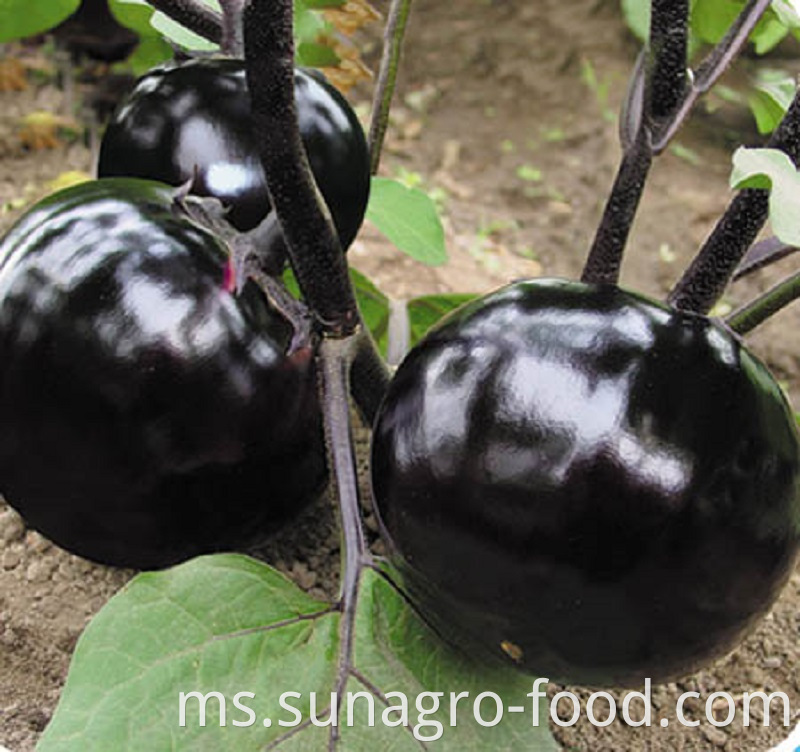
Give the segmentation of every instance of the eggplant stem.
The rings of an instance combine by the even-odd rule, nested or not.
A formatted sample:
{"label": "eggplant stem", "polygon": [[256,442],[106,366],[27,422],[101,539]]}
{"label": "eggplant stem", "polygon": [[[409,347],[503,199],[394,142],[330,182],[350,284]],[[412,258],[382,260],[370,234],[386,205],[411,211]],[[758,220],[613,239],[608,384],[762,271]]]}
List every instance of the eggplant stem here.
{"label": "eggplant stem", "polygon": [[245,0],[219,0],[222,13],[222,34],[220,46],[223,54],[230,57],[241,59],[244,54],[243,25],[243,13]]}
{"label": "eggplant stem", "polygon": [[248,0],[244,12],[245,67],[255,129],[259,136],[259,150],[267,181],[268,193],[283,234],[290,262],[303,296],[316,321],[317,328],[327,337],[347,337],[360,331],[353,371],[354,397],[362,413],[371,421],[388,384],[389,374],[361,319],[345,258],[327,208],[319,193],[301,140],[294,97],[293,0]]}
{"label": "eggplant stem", "polygon": [[[326,439],[339,510],[343,552],[340,600],[339,658],[335,691],[337,700],[337,716],[346,685],[353,674],[353,651],[357,602],[362,572],[365,566],[371,566],[373,561],[365,540],[361,515],[355,455],[353,447],[349,402],[349,373],[354,354],[355,337],[342,339],[325,338],[320,345],[318,370]],[[340,738],[338,724],[331,727],[328,749],[335,750]]]}
{"label": "eggplant stem", "polygon": [[723,38],[699,65],[691,78],[691,83],[684,96],[669,121],[665,122],[654,136],[653,147],[655,154],[660,154],[667,146],[686,120],[698,98],[715,84],[738,54],[755,26],[771,4],[771,0],[750,0]]}
{"label": "eggplant stem", "polygon": [[[699,65],[693,76],[687,74],[688,6],[687,0],[653,0],[649,49],[644,66],[636,65],[620,123],[624,153],[621,165],[581,277],[586,282],[605,282],[615,284],[618,280],[625,246],[652,160],[665,149],[687,118],[698,98],[714,85],[740,51],[752,30],[770,5],[770,0],[750,0],[720,42]],[[642,129],[649,129],[648,147],[651,155],[643,154]],[[644,84],[637,79],[644,76]]]}
{"label": "eggplant stem", "polygon": [[641,124],[635,140],[631,148],[623,154],[616,178],[581,277],[583,282],[594,284],[616,284],[619,278],[623,253],[653,159],[650,141],[650,131],[647,125]]}
{"label": "eggplant stem", "polygon": [[800,270],[784,280],[778,283],[765,293],[731,314],[726,320],[726,324],[739,335],[745,335],[767,320],[788,305],[800,298]]}
{"label": "eggplant stem", "polygon": [[404,36],[411,9],[412,0],[393,0],[390,9],[384,33],[383,52],[372,104],[372,114],[368,139],[372,174],[377,174],[379,168],[386,132],[388,127],[391,105],[395,89]]}
{"label": "eggplant stem", "polygon": [[353,360],[351,374],[351,392],[362,418],[368,426],[372,426],[374,422],[381,403],[388,389],[391,376],[386,364],[379,353],[373,339],[363,325],[356,334],[355,352]]}
{"label": "eggplant stem", "polygon": [[687,86],[689,0],[652,0],[651,21],[649,45],[650,49],[646,79],[647,105],[647,113],[655,124],[671,116],[683,97]]}
{"label": "eggplant stem", "polygon": [[[668,302],[675,308],[702,314],[708,313],[725,290],[739,265],[768,218],[769,210],[769,192],[765,189],[744,189],[736,195],[697,255],[668,296]],[[800,94],[796,94],[786,114],[768,141],[767,147],[783,150],[795,164],[800,163]]]}
{"label": "eggplant stem", "polygon": [[[689,0],[652,0],[650,39],[644,66],[644,94],[641,111],[629,148],[624,151],[616,177],[582,273],[582,282],[597,284],[617,284],[625,248],[653,159],[652,129],[667,118],[680,101],[686,89],[687,48],[689,7]],[[631,85],[631,92],[636,92],[636,81]]]}
{"label": "eggplant stem", "polygon": [[245,70],[260,157],[267,180],[267,189],[285,240],[290,261],[304,298],[316,317],[321,331],[329,336],[347,336],[355,331],[360,321],[355,295],[347,270],[347,264],[328,210],[320,196],[301,140],[294,95],[293,0],[248,0],[244,13]]}
{"label": "eggplant stem", "polygon": [[800,248],[787,244],[773,236],[752,245],[733,276],[733,282],[744,278],[797,252]]}

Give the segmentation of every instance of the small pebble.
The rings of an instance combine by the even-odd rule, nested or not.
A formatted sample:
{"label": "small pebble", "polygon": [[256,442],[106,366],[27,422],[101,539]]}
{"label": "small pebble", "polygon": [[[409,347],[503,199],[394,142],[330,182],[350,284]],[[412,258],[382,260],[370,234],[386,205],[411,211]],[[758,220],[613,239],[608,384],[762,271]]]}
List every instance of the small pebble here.
{"label": "small pebble", "polygon": [[13,570],[21,563],[21,555],[19,550],[15,549],[8,549],[4,551],[2,559],[2,565],[5,570]]}
{"label": "small pebble", "polygon": [[39,583],[47,581],[49,579],[53,569],[52,563],[41,559],[36,559],[28,565],[26,573],[26,579],[30,582]]}
{"label": "small pebble", "polygon": [[317,573],[309,570],[306,564],[298,561],[294,566],[292,572],[292,578],[302,589],[307,591],[315,585],[317,581]]}
{"label": "small pebble", "polygon": [[387,556],[387,550],[384,541],[379,539],[373,543],[370,547],[372,553],[377,556]]}
{"label": "small pebble", "polygon": [[756,667],[752,667],[747,670],[747,679],[750,686],[758,688],[764,685],[765,679],[763,671]]}
{"label": "small pebble", "polygon": [[34,531],[29,531],[26,537],[26,541],[30,549],[36,553],[43,553],[51,549],[53,544],[48,540],[38,533]]}
{"label": "small pebble", "polygon": [[376,517],[372,514],[368,514],[365,518],[364,522],[367,529],[374,533],[379,532],[379,528],[378,523]]}
{"label": "small pebble", "polygon": [[25,529],[24,523],[19,515],[10,508],[0,513],[0,541],[7,543],[11,543],[22,539],[24,535]]}
{"label": "small pebble", "polygon": [[782,658],[775,656],[777,657],[770,657],[765,659],[762,664],[764,668],[772,670],[780,668],[783,664]]}
{"label": "small pebble", "polygon": [[728,743],[728,735],[720,729],[712,726],[703,728],[703,734],[708,742],[717,747],[723,747]]}

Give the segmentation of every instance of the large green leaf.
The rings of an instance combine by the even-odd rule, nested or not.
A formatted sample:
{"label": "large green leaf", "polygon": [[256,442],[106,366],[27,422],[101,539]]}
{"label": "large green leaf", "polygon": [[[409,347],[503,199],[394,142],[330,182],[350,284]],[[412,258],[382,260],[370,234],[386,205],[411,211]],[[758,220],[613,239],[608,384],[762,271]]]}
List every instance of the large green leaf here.
{"label": "large green leaf", "polygon": [[172,49],[161,34],[152,26],[153,8],[143,0],[109,0],[109,6],[112,13],[120,23],[136,32],[139,36],[140,42],[127,62],[135,74],[140,75],[156,65],[171,58],[173,54]]}
{"label": "large green leaf", "polygon": [[[60,703],[38,746],[41,752],[138,752],[152,750],[251,752],[265,748],[314,752],[326,749],[330,730],[310,723],[312,692],[317,696],[317,719],[323,720],[338,678],[341,613],[323,602],[312,599],[268,566],[240,555],[219,555],[199,558],[165,572],[140,574],[104,607],[87,628],[77,646]],[[363,571],[355,624],[353,660],[344,685],[339,720],[342,752],[426,749],[417,737],[442,737],[431,746],[441,751],[466,752],[484,750],[556,750],[547,725],[547,705],[537,707],[541,726],[532,725],[531,680],[514,671],[487,669],[470,663],[438,640],[388,581],[369,568]],[[507,708],[525,705],[525,713],[506,713],[497,725],[485,728],[473,719],[473,702],[482,692],[495,692]],[[457,706],[457,725],[450,726],[450,693],[469,692]],[[205,726],[200,726],[200,697],[191,693],[221,693],[205,702]],[[409,702],[406,720],[399,709],[401,697],[391,693],[403,693]],[[489,721],[495,714],[495,703],[489,700],[482,716]],[[184,726],[180,726],[181,692],[184,696]],[[375,707],[375,725],[369,725],[369,706]],[[347,693],[366,693],[350,702]],[[408,722],[391,728],[385,721]],[[437,712],[425,713],[436,702]]]}
{"label": "large green leaf", "polygon": [[[720,41],[736,18],[745,6],[744,0],[692,0],[690,6],[690,52],[697,49],[700,43],[715,44]],[[793,6],[795,0],[773,0],[772,9],[763,16],[757,24],[749,38],[758,54],[765,54],[781,41],[789,32],[797,13]],[[649,33],[651,0],[621,0],[623,14],[629,29],[642,41],[647,40]]]}
{"label": "large green leaf", "polygon": [[763,134],[770,133],[775,129],[785,114],[794,97],[796,89],[796,84],[792,76],[783,71],[770,69],[762,69],[757,72],[753,88],[748,97],[748,102],[756,120],[759,132]]}
{"label": "large green leaf", "polygon": [[367,277],[353,268],[349,270],[351,280],[354,286],[358,304],[364,323],[371,333],[382,355],[386,356],[388,345],[390,308],[387,296]]}
{"label": "large green leaf", "polygon": [[772,0],[771,8],[775,13],[780,21],[787,27],[795,29],[800,28],[800,4],[795,0]]}
{"label": "large green leaf", "polygon": [[691,25],[694,33],[705,42],[715,44],[720,41],[740,12],[744,4],[725,0],[693,0],[691,15]]}
{"label": "large green leaf", "polygon": [[[209,52],[218,49],[218,45],[198,35],[179,24],[160,11],[155,13],[145,0],[111,0],[112,9],[121,22],[138,32],[143,42],[134,54],[133,61],[137,74],[172,56],[172,50],[166,40],[187,50]],[[315,67],[338,64],[339,59],[332,49],[318,42],[318,36],[329,28],[323,17],[316,10],[325,8],[341,6],[345,0],[295,0],[294,7],[295,11],[294,26],[297,64]],[[217,11],[221,9],[217,0],[202,0],[205,4]]]}
{"label": "large green leaf", "polygon": [[419,342],[429,330],[445,316],[466,303],[475,299],[478,295],[465,293],[420,296],[409,301],[407,307],[410,324],[410,342],[412,346]]}
{"label": "large green leaf", "polygon": [[650,15],[650,0],[622,0],[622,9],[627,25],[636,37],[642,41],[646,41],[649,37]]}
{"label": "large green leaf", "polygon": [[80,0],[50,0],[35,2],[28,0],[0,0],[0,43],[10,41],[37,34],[52,28],[68,17],[78,8]]}
{"label": "large green leaf", "polygon": [[778,149],[753,149],[741,147],[734,153],[733,161],[734,165],[730,180],[731,188],[755,188],[770,189],[769,206],[769,217],[775,235],[786,244],[795,246],[800,245],[800,212],[796,209],[800,203],[800,174],[788,155]]}
{"label": "large green leaf", "polygon": [[447,259],[443,229],[435,203],[426,193],[418,189],[408,187],[395,180],[373,176],[370,199],[366,216],[397,248],[419,262],[431,266],[436,266],[446,263]]}

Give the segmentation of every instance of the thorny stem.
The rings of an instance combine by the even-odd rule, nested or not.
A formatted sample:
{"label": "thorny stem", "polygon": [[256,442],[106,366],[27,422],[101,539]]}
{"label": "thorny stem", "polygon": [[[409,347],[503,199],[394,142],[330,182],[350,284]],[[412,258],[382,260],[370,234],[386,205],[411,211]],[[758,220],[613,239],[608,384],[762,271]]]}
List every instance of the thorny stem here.
{"label": "thorny stem", "polygon": [[363,328],[345,258],[328,211],[318,192],[300,136],[294,94],[293,0],[247,0],[244,11],[245,67],[255,129],[259,136],[259,149],[271,202],[282,231],[290,261],[305,301],[313,313],[318,327],[327,336],[346,337],[360,330],[353,377],[355,399],[365,417],[371,421],[388,384],[389,374],[372,340]]}
{"label": "thorny stem", "polygon": [[[737,194],[695,258],[669,295],[668,302],[674,307],[688,311],[704,314],[710,310],[725,290],[742,259],[765,223],[769,212],[768,191],[764,189],[745,189]],[[783,150],[795,164],[800,163],[800,93],[796,95],[785,116],[767,143],[768,147]]]}
{"label": "thorny stem", "polygon": [[377,174],[379,168],[384,139],[388,127],[391,104],[394,93],[405,31],[413,0],[393,0],[384,34],[384,48],[372,105],[372,115],[368,140],[371,160],[371,174]]}
{"label": "thorny stem", "polygon": [[[657,155],[663,151],[685,122],[698,98],[712,87],[727,69],[743,47],[753,29],[770,4],[771,0],[750,0],[718,45],[709,53],[689,78],[689,85],[669,118],[659,124],[653,135],[653,152]],[[644,98],[644,85],[645,69],[639,58],[634,69],[620,120],[621,142],[626,150],[631,142],[641,120],[642,102]]]}
{"label": "thorny stem", "polygon": [[[373,415],[388,379],[385,368],[361,322],[342,249],[328,212],[318,193],[300,137],[294,94],[293,0],[248,0],[244,12],[245,66],[255,128],[260,135],[260,154],[267,178],[267,189],[287,246],[290,261],[304,297],[323,335],[318,358],[318,378],[328,453],[340,515],[343,547],[339,662],[336,689],[337,702],[341,701],[346,683],[351,676],[357,600],[363,567],[371,562],[363,533],[349,407],[350,371],[362,378],[375,378],[364,412]],[[333,751],[339,744],[339,726],[332,725],[328,748]]]}
{"label": "thorny stem", "polygon": [[625,246],[653,159],[652,129],[670,115],[685,90],[689,4],[687,0],[653,0],[651,14],[650,43],[645,70],[644,98],[641,119],[637,125],[631,146],[624,154],[582,274],[582,282],[617,284]]}
{"label": "thorny stem", "polygon": [[688,49],[688,32],[689,0],[652,0],[652,20],[650,30],[650,69],[648,73],[649,94],[648,111],[653,121],[657,123],[670,116],[678,105],[686,89]]}
{"label": "thorny stem", "polygon": [[199,0],[148,0],[151,6],[160,11],[185,27],[204,38],[217,43],[221,42],[223,37],[223,24],[221,15],[214,11],[210,7]]}
{"label": "thorny stem", "polygon": [[[338,704],[344,694],[345,685],[352,674],[353,646],[357,602],[362,571],[372,560],[367,548],[364,536],[359,501],[357,475],[350,422],[348,376],[353,355],[354,337],[343,339],[324,339],[320,347],[319,362],[319,374],[324,423],[330,464],[333,469],[334,482],[340,513],[343,551],[342,562],[343,567],[340,600],[341,611],[339,660],[335,692]],[[338,725],[332,725],[329,741],[329,750],[335,749],[339,739]]]}
{"label": "thorny stem", "polygon": [[219,0],[222,11],[222,36],[220,46],[223,54],[234,58],[242,58],[244,53],[243,26],[242,18],[245,0]]}
{"label": "thorny stem", "polygon": [[[686,77],[679,72],[681,53],[685,62],[685,30],[679,34],[677,20],[684,12],[685,0],[670,4],[669,0],[654,0],[651,22],[651,55],[664,55],[665,63],[656,62],[643,66],[634,73],[624,111],[621,127],[623,146],[626,152],[587,261],[583,276],[583,281],[617,281],[624,247],[641,195],[633,187],[643,185],[653,157],[663,151],[685,121],[698,98],[713,86],[745,44],[750,33],[770,4],[770,0],[750,0],[724,37],[702,62],[686,87]],[[631,161],[628,155],[642,148],[641,140],[633,135],[643,128],[652,128],[650,139],[651,158],[641,154]],[[658,9],[672,19],[672,31],[655,17]],[[649,83],[636,80],[638,76],[650,77]]]}
{"label": "thorny stem", "polygon": [[582,274],[582,281],[588,283],[598,283],[616,284],[619,276],[624,248],[637,210],[652,161],[649,126],[641,125],[631,148],[624,154],[591,249]]}
{"label": "thorny stem", "polygon": [[747,304],[729,316],[726,320],[726,324],[738,334],[743,335],[751,331],[787,305],[800,298],[800,270],[777,284],[757,299]]}
{"label": "thorny stem", "polygon": [[771,0],[750,0],[721,41],[709,54],[698,67],[692,79],[691,84],[669,122],[665,123],[656,135],[653,144],[654,151],[657,155],[663,151],[685,121],[698,98],[713,86],[737,56],[755,26],[771,4]]}
{"label": "thorny stem", "polygon": [[300,136],[294,94],[293,0],[249,0],[244,11],[245,66],[255,131],[259,136],[259,151],[267,182],[268,192],[286,242],[289,257],[303,296],[316,317],[322,331],[331,336],[348,336],[359,326],[359,316],[354,293],[347,271],[346,261],[328,211],[318,192]]}

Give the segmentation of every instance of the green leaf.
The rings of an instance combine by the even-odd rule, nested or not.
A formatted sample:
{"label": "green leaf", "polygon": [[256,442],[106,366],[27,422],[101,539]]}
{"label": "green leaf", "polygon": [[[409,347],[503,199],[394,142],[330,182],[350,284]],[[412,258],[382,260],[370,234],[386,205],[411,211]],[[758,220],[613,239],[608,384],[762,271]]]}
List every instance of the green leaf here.
{"label": "green leaf", "polygon": [[0,43],[11,41],[40,33],[49,30],[67,18],[78,8],[80,0],[48,0],[44,2],[32,2],[28,0],[1,0],[0,5]]}
{"label": "green leaf", "polygon": [[763,134],[772,132],[784,116],[795,94],[796,86],[794,79],[784,71],[768,69],[763,69],[758,72],[753,88],[748,97],[748,103],[757,123],[758,131]]}
{"label": "green leaf", "polygon": [[738,189],[743,188],[771,188],[769,200],[769,215],[774,233],[782,241],[790,245],[800,245],[800,212],[796,209],[800,203],[800,174],[791,160],[784,152],[774,149],[752,149],[741,147],[734,153],[733,160],[734,167],[730,179],[731,187]]}
{"label": "green leaf", "polygon": [[418,343],[427,332],[445,316],[466,303],[479,297],[475,294],[462,294],[450,294],[421,296],[408,301],[407,308],[410,324],[410,337],[412,346]]}
{"label": "green leaf", "polygon": [[358,305],[365,324],[370,331],[378,346],[380,352],[385,358],[388,348],[388,337],[390,310],[389,301],[386,295],[378,289],[371,280],[353,268],[349,270],[351,280],[355,289]]}
{"label": "green leaf", "polygon": [[219,45],[204,38],[181,25],[163,13],[159,11],[154,13],[151,22],[152,26],[165,37],[177,45],[185,49],[195,51],[214,51],[218,49]]}
{"label": "green leaf", "polygon": [[[328,730],[309,723],[312,692],[317,696],[317,719],[322,720],[337,682],[340,644],[340,612],[325,603],[313,599],[266,565],[238,554],[202,557],[166,571],[139,575],[101,610],[79,640],[59,705],[37,748],[42,752],[119,752],[153,750],[253,752],[284,738],[277,748],[310,752],[327,748]],[[436,750],[466,752],[490,749],[557,750],[547,725],[547,703],[538,705],[539,726],[532,726],[531,679],[516,672],[475,666],[440,642],[388,581],[370,568],[363,570],[355,622],[353,668],[346,681],[339,721],[342,752],[423,749],[416,737],[440,736]],[[496,692],[505,705],[527,706],[526,714],[506,713],[498,725],[484,728],[473,717],[473,701],[482,692]],[[407,720],[386,708],[402,703],[398,691],[408,700],[407,725],[392,727],[383,722]],[[450,693],[470,692],[455,708],[457,725],[450,726]],[[185,726],[180,725],[181,693],[201,693],[183,701]],[[205,697],[205,726],[200,727],[200,696]],[[375,707],[375,725],[368,725],[368,707]],[[487,719],[494,715],[495,703],[488,703]]]}
{"label": "green leaf", "polygon": [[341,60],[331,47],[315,42],[303,42],[297,45],[296,52],[296,61],[297,65],[309,67],[336,67]]}
{"label": "green leaf", "polygon": [[348,0],[298,0],[298,2],[302,2],[307,8],[321,10],[340,7]]}
{"label": "green leaf", "polygon": [[722,38],[741,11],[744,3],[731,2],[731,0],[693,0],[691,12],[691,29],[702,41],[712,44],[718,43]]}
{"label": "green leaf", "polygon": [[154,14],[153,8],[142,0],[109,0],[109,7],[112,13],[121,24],[133,30],[138,34],[140,41],[133,53],[126,62],[135,75],[141,75],[156,65],[172,58],[173,54],[172,49],[163,37],[151,24],[151,20]]}
{"label": "green leaf", "polygon": [[771,8],[777,16],[781,23],[787,27],[796,29],[800,27],[800,4],[795,0],[772,0]]}
{"label": "green leaf", "polygon": [[[315,67],[322,67],[322,64],[313,62],[313,55],[320,55],[320,50],[314,51],[313,46],[321,47],[318,40],[320,36],[331,29],[330,25],[318,11],[328,7],[337,7],[343,4],[345,0],[294,0],[294,30],[297,64]],[[335,65],[338,60],[338,56],[335,63],[324,63],[324,65]]]}
{"label": "green leaf", "polygon": [[751,40],[753,43],[756,54],[761,55],[765,55],[777,46],[789,33],[789,28],[779,21],[774,15],[766,14],[759,22],[751,35]]}
{"label": "green leaf", "polygon": [[371,194],[366,216],[397,248],[419,262],[431,266],[436,266],[446,263],[447,259],[444,237],[444,232],[435,203],[427,194],[416,188],[410,188],[392,179],[373,176],[371,190]]}
{"label": "green leaf", "polygon": [[650,15],[650,0],[622,0],[622,9],[625,20],[632,33],[641,41],[646,41],[649,37]]}

